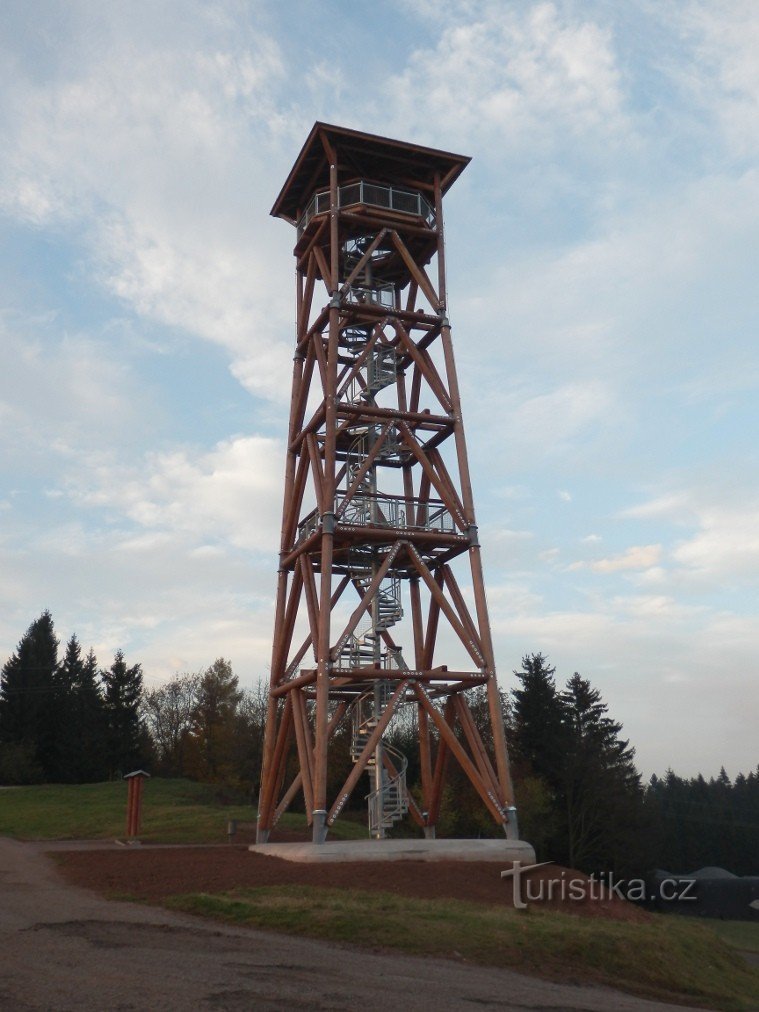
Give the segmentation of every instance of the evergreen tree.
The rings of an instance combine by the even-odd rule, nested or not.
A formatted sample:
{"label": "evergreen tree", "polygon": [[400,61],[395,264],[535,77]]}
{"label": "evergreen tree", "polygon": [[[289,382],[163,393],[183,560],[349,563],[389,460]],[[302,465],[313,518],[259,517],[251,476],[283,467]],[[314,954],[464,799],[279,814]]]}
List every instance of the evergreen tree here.
{"label": "evergreen tree", "polygon": [[732,784],[723,768],[718,776],[707,781],[702,774],[685,780],[669,769],[664,778],[652,777],[645,793],[645,808],[649,820],[655,830],[654,836],[656,851],[652,864],[669,872],[686,873],[705,866],[722,867],[738,875],[759,875],[759,768],[746,775],[738,774]]}
{"label": "evergreen tree", "polygon": [[521,688],[513,690],[512,723],[512,757],[515,765],[522,776],[529,775],[541,778],[555,791],[562,778],[567,745],[564,707],[555,685],[555,667],[551,667],[543,655],[539,653],[524,656],[522,662],[522,670],[513,672],[521,684]]}
{"label": "evergreen tree", "polygon": [[511,733],[517,796],[527,798],[526,826],[538,844],[541,854],[586,871],[639,871],[646,857],[641,853],[642,792],[630,743],[620,737],[622,726],[609,717],[599,692],[577,673],[560,693],[555,684],[555,670],[541,653],[524,656],[521,671],[515,673],[521,684],[512,694]]}
{"label": "evergreen tree", "polygon": [[105,705],[100,685],[100,677],[96,656],[91,648],[79,669],[77,680],[74,684],[74,721],[79,733],[78,763],[76,772],[77,782],[93,782],[102,780],[107,778],[109,771],[106,759],[106,714]]}
{"label": "evergreen tree", "polygon": [[[28,629],[19,643],[17,650],[5,664],[0,675],[0,744],[3,748],[3,765],[5,778],[25,782],[42,777],[49,779],[55,772],[58,726],[56,673],[58,641],[55,635],[53,620],[49,611],[45,611]],[[10,776],[7,767],[9,762],[16,768]]]}
{"label": "evergreen tree", "polygon": [[58,728],[54,744],[54,769],[49,771],[56,782],[79,783],[79,762],[81,747],[81,730],[79,726],[75,697],[77,685],[81,680],[84,663],[81,656],[81,648],[76,636],[72,635],[67,644],[65,653],[54,674],[55,696]]}
{"label": "evergreen tree", "polygon": [[142,731],[140,713],[143,682],[141,667],[138,663],[128,668],[122,651],[118,649],[110,669],[101,673],[104,690],[104,701],[106,750],[109,776],[123,775],[139,766],[143,755]]}
{"label": "evergreen tree", "polygon": [[634,750],[620,736],[623,727],[608,716],[608,708],[590,682],[575,672],[560,695],[567,738],[567,748],[559,793],[564,806],[566,841],[566,858],[570,866],[591,870],[628,870],[639,861],[639,855],[635,852],[635,840],[640,837],[639,829],[642,811],[642,792],[638,773],[634,764]]}

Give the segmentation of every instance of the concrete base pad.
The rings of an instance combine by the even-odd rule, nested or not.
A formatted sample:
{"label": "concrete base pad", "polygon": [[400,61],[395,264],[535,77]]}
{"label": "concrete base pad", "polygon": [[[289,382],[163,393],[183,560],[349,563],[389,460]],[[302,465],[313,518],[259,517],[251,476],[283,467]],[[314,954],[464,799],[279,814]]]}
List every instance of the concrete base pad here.
{"label": "concrete base pad", "polygon": [[435,840],[387,839],[382,840],[348,841],[330,841],[323,844],[303,843],[272,843],[252,845],[248,849],[254,853],[271,856],[290,861],[312,863],[414,860],[419,861],[487,861],[506,863],[518,860],[525,864],[535,863],[535,852],[531,845],[523,841],[500,839],[441,839]]}

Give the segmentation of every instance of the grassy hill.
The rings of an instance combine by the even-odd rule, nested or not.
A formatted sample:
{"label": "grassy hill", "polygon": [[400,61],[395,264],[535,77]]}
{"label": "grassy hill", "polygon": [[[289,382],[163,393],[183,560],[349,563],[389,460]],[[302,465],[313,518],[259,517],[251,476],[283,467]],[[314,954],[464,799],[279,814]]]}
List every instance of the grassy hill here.
{"label": "grassy hill", "polygon": [[[124,837],[127,787],[123,781],[80,785],[44,785],[0,790],[0,834],[26,840],[77,839],[111,839]],[[251,824],[255,819],[255,809],[249,805],[229,805],[221,802],[214,786],[189,781],[156,778],[148,780],[144,788],[141,839],[145,842],[168,843],[226,843],[228,819]],[[337,838],[366,838],[366,828],[344,819],[336,824],[331,835]],[[305,829],[305,816],[287,813],[280,822],[281,828],[290,830]]]}

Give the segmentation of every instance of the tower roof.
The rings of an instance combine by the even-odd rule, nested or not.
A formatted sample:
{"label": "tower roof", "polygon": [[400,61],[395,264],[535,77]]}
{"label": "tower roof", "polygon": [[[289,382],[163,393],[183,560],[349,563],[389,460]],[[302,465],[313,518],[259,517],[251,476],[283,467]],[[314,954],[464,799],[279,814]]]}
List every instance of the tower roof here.
{"label": "tower roof", "polygon": [[317,121],[310,132],[271,211],[272,215],[294,223],[314,192],[329,186],[330,149],[336,153],[338,168],[342,175],[347,171],[352,177],[405,185],[413,188],[432,187],[436,173],[440,173],[442,193],[446,192],[470,161],[469,157],[328,124]]}

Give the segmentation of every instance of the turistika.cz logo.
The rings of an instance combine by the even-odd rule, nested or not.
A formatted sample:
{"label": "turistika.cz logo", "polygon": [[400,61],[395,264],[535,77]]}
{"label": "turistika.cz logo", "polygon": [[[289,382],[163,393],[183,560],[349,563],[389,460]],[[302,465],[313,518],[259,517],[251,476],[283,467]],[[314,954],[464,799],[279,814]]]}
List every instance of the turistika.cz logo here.
{"label": "turistika.cz logo", "polygon": [[501,872],[501,878],[513,880],[513,906],[517,909],[526,909],[529,902],[559,901],[564,902],[579,902],[605,900],[613,897],[633,902],[653,901],[676,902],[697,899],[693,892],[696,880],[661,879],[652,886],[642,879],[616,879],[612,873],[580,878],[571,876],[563,869],[557,877],[530,878],[530,873],[537,869],[554,863],[550,861],[524,865],[517,859],[512,868]]}

